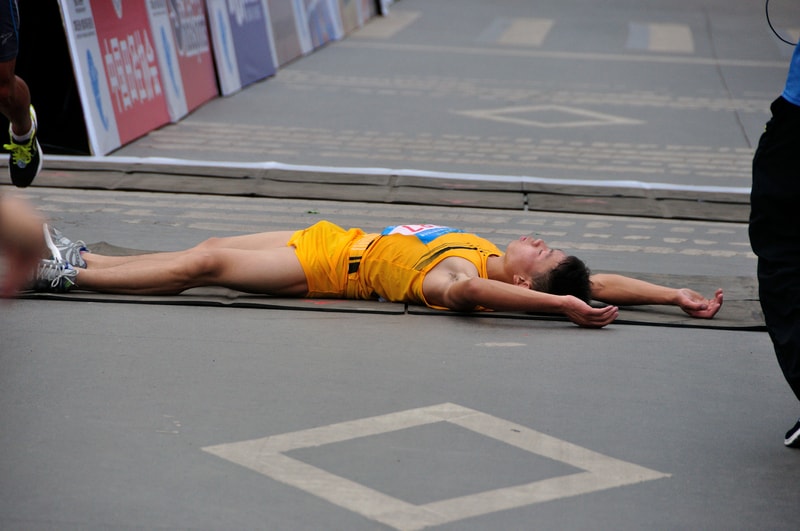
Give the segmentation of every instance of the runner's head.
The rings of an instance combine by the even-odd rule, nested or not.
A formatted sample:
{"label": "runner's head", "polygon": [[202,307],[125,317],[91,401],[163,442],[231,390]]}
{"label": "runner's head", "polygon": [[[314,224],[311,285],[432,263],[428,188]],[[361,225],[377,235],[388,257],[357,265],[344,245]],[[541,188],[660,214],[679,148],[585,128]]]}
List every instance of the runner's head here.
{"label": "runner's head", "polygon": [[535,276],[533,282],[532,289],[557,295],[572,295],[588,303],[591,299],[591,287],[590,278],[591,272],[584,262],[575,256],[567,256],[548,272]]}

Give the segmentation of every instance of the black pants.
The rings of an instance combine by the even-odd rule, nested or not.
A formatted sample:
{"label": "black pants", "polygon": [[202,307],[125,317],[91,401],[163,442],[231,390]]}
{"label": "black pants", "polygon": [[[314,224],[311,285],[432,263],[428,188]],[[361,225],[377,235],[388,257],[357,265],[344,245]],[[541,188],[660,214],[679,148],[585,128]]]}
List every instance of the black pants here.
{"label": "black pants", "polygon": [[771,104],[772,116],[761,137],[753,161],[753,175],[749,232],[751,245],[758,259],[759,296],[767,327],[783,374],[796,396],[800,401],[800,108],[780,97]]}

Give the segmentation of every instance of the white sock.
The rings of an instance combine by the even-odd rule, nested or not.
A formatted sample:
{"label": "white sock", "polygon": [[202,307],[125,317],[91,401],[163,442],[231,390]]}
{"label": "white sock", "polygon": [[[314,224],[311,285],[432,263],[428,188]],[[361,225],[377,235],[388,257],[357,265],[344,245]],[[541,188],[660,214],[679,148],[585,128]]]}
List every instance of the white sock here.
{"label": "white sock", "polygon": [[22,135],[18,135],[12,131],[12,139],[16,142],[21,144],[27,142],[32,136],[34,129],[32,124],[31,128],[26,134]]}

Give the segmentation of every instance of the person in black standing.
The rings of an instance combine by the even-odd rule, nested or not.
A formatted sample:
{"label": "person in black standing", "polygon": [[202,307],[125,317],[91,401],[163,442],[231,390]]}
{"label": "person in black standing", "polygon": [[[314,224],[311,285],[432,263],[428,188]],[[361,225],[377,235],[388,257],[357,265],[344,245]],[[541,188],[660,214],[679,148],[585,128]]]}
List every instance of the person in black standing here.
{"label": "person in black standing", "polygon": [[[771,105],[772,117],[767,123],[753,158],[749,235],[752,248],[758,258],[757,273],[759,284],[759,297],[767,328],[781,369],[794,394],[800,401],[800,47],[796,47],[791,60],[785,88],[782,93]],[[800,449],[800,418],[785,435],[785,446]]]}

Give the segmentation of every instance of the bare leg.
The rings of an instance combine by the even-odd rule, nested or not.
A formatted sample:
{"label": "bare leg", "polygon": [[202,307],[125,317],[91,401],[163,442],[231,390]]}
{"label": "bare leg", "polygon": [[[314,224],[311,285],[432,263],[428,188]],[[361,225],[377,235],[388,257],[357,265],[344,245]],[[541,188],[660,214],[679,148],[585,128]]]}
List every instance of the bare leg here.
{"label": "bare leg", "polygon": [[259,250],[247,250],[231,248],[203,248],[203,244],[186,251],[132,257],[127,261],[111,267],[93,268],[87,259],[87,269],[80,269],[76,282],[79,288],[100,292],[144,294],[176,294],[190,288],[204,286],[220,286],[251,293],[287,296],[304,296],[308,290],[305,274],[293,248],[285,246],[285,239],[282,247]]}
{"label": "bare leg", "polygon": [[287,243],[296,231],[271,231],[237,236],[218,238],[211,238],[201,243],[198,247],[209,248],[218,248],[248,250],[261,250],[286,247]]}
{"label": "bare leg", "polygon": [[[263,250],[284,248],[295,231],[275,231],[221,238],[211,238],[199,244],[191,250],[232,249],[247,250]],[[144,260],[149,262],[158,261],[172,261],[188,251],[177,251],[175,252],[163,252],[129,256],[110,256],[97,254],[89,252],[82,255],[87,264],[87,269],[95,269],[115,267],[125,264],[139,263]]]}
{"label": "bare leg", "polygon": [[15,134],[23,135],[30,131],[32,126],[29,107],[31,102],[29,89],[26,83],[14,73],[15,69],[16,59],[5,62],[0,62],[0,112],[7,117]]}

